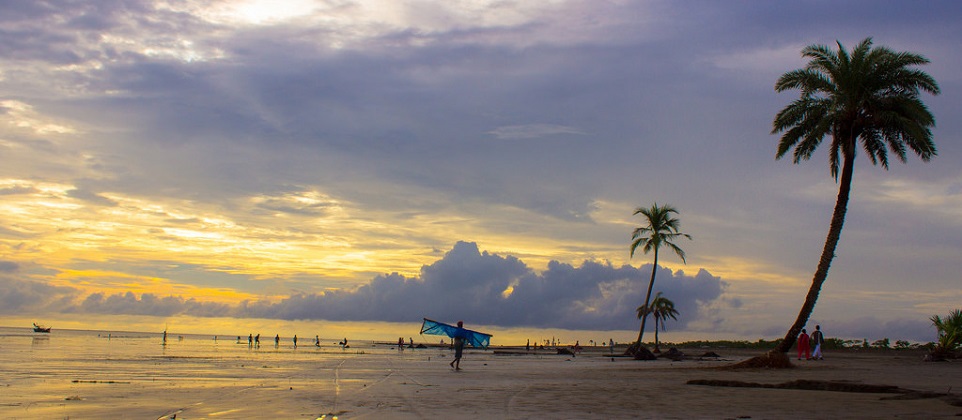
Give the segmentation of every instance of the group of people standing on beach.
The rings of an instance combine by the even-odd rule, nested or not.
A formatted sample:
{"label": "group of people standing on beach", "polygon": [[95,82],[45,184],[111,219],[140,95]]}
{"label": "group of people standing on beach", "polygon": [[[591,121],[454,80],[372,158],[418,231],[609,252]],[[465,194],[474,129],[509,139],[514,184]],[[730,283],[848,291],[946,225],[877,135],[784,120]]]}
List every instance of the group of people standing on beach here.
{"label": "group of people standing on beach", "polygon": [[[249,333],[248,340],[248,346],[251,348],[260,348],[260,334],[254,335]],[[280,342],[279,334],[274,336],[274,347],[278,349]],[[346,338],[338,343],[342,348],[346,348],[350,347]],[[298,338],[296,334],[292,338],[293,347],[297,349],[298,343]],[[319,336],[316,335],[314,341],[314,346],[320,348],[320,341]],[[242,343],[239,335],[237,339],[238,344]],[[164,335],[164,341],[166,344],[166,329]]]}
{"label": "group of people standing on beach", "polygon": [[815,330],[811,335],[807,334],[806,329],[802,329],[797,341],[798,360],[801,360],[804,353],[805,360],[823,360],[822,347],[824,343],[824,336],[820,328],[820,325],[816,325]]}

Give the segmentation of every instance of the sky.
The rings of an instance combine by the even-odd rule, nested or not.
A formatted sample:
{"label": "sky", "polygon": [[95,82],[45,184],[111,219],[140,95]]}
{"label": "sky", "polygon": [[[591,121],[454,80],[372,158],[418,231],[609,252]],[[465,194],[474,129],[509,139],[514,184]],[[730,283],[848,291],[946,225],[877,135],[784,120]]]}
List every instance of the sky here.
{"label": "sky", "polygon": [[849,211],[835,259],[810,322],[841,338],[934,341],[930,318],[962,305],[962,94],[962,3],[954,1],[484,1],[308,0],[262,1],[0,1],[0,323],[13,327],[29,319],[74,326],[148,328],[177,319],[185,326],[261,323],[418,323],[422,317],[483,327],[495,333],[517,329],[598,332],[632,340],[639,324],[635,310],[644,300],[653,255],[629,252],[632,230],[644,223],[633,211],[659,202],[678,208],[687,259],[661,252],[654,289],[675,302],[680,316],[668,324],[663,338],[778,338],[797,316],[822,249],[838,187],[828,166],[828,140],[810,161],[775,160],[774,115],[800,94],[773,90],[779,75],[806,65],[800,49],[813,44],[852,46],[869,36],[879,45],[923,55],[932,61],[921,68],[937,80],[942,94],[922,96],[938,122],[932,132],[939,154],[928,163],[911,154],[905,164],[894,158],[888,170],[857,157]]}

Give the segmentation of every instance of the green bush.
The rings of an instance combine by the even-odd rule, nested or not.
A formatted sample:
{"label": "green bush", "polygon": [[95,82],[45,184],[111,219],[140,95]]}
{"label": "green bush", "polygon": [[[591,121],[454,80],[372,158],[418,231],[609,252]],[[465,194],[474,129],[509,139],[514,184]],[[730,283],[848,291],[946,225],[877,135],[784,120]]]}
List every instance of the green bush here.
{"label": "green bush", "polygon": [[937,315],[932,316],[930,319],[937,330],[937,339],[935,352],[944,353],[950,353],[955,351],[962,347],[962,310],[956,309],[944,318]]}

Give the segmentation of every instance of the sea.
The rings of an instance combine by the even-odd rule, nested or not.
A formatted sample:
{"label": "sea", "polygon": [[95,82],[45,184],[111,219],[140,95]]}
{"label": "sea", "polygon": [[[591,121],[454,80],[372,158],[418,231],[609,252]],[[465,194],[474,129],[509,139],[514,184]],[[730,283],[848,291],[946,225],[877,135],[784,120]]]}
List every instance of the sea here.
{"label": "sea", "polygon": [[[338,388],[348,381],[377,381],[375,376],[390,372],[391,364],[409,361],[447,360],[451,356],[448,348],[398,349],[397,343],[353,340],[342,346],[344,337],[298,337],[295,345],[293,336],[280,337],[275,345],[274,337],[261,336],[259,344],[248,340],[248,336],[221,336],[190,334],[169,334],[159,333],[54,329],[48,333],[34,332],[32,328],[0,327],[0,419],[29,418],[176,418],[186,418],[203,408],[204,418],[238,418],[247,407],[238,407],[238,401],[266,405],[278,389],[291,392],[307,390],[324,395],[337,395]],[[305,407],[304,411],[311,411],[334,413],[338,412],[336,400],[312,402],[329,408]],[[275,413],[298,408],[292,405],[270,409]],[[294,402],[312,400],[293,398]]]}

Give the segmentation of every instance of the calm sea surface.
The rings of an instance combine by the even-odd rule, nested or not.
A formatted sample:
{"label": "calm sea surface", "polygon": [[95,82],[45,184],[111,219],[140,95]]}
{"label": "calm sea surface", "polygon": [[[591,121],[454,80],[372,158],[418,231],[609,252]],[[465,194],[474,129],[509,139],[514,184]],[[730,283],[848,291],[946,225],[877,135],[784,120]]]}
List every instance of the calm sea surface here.
{"label": "calm sea surface", "polygon": [[[450,350],[438,348],[398,351],[396,345],[357,341],[344,348],[337,344],[340,339],[320,338],[320,346],[314,345],[314,337],[299,337],[296,349],[291,337],[282,337],[275,347],[274,337],[261,337],[260,346],[248,346],[248,337],[183,335],[168,335],[166,345],[161,333],[102,331],[54,330],[50,333],[35,333],[29,328],[0,328],[0,419],[25,418],[124,418],[156,418],[190,409],[192,414],[203,408],[206,417],[219,413],[224,418],[235,418],[236,410],[251,409],[244,403],[275,398],[271,393],[280,390],[288,392],[307,390],[323,397],[304,398],[314,405],[326,406],[323,412],[336,412],[337,398],[345,384],[355,381],[375,383],[391,372],[391,365],[402,362],[431,363],[431,369],[444,369]],[[280,412],[298,407],[274,406],[267,411]],[[316,411],[317,406],[302,409]],[[188,418],[186,411],[179,418]]]}

